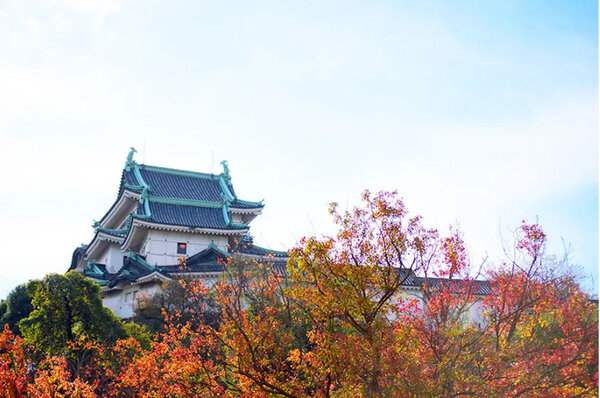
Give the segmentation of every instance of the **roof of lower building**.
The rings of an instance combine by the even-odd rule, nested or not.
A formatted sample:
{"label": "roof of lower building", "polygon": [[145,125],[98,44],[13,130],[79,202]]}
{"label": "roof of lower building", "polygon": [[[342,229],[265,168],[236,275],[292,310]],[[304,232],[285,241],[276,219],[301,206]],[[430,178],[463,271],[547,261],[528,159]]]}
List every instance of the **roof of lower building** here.
{"label": "roof of lower building", "polygon": [[482,280],[460,279],[437,278],[433,277],[419,277],[415,279],[419,286],[427,285],[430,289],[439,290],[443,288],[448,288],[455,292],[463,289],[469,289],[473,295],[486,295],[491,293],[491,286],[489,281]]}
{"label": "roof of lower building", "polygon": [[144,258],[130,251],[129,255],[125,257],[123,265],[119,271],[114,274],[106,274],[108,287],[113,287],[121,282],[132,283],[142,278],[155,272],[158,272],[168,279],[168,275],[161,272],[158,268],[147,263]]}
{"label": "roof of lower building", "polygon": [[82,274],[86,277],[93,279],[97,283],[102,286],[107,285],[114,275],[106,270],[106,266],[103,264],[97,264],[89,262],[84,268]]}
{"label": "roof of lower building", "polygon": [[[124,259],[123,265],[119,271],[115,273],[108,272],[104,264],[88,263],[83,272],[84,276],[92,278],[101,285],[113,288],[120,283],[134,283],[155,272],[167,278],[174,274],[199,273],[219,273],[224,271],[229,263],[238,253],[230,253],[217,247],[213,242],[207,248],[189,257],[178,264],[162,266],[151,265],[141,256],[131,251]],[[285,274],[286,268],[287,256],[275,258],[271,256],[263,256],[264,262],[273,265],[278,273]],[[78,259],[81,254],[82,248],[76,248],[73,257]],[[260,252],[270,252],[266,249],[260,248]],[[245,253],[239,253],[243,260]],[[251,247],[250,251],[255,252]]]}
{"label": "roof of lower building", "polygon": [[207,248],[186,259],[179,264],[159,267],[162,272],[170,273],[212,273],[224,271],[226,265],[231,259],[231,254],[218,248],[213,242]]}
{"label": "roof of lower building", "polygon": [[242,254],[257,256],[261,256],[279,258],[285,258],[289,257],[288,253],[283,251],[278,251],[264,248],[257,246],[253,244],[253,238],[249,235],[245,235],[242,239],[237,248],[237,251]]}
{"label": "roof of lower building", "polygon": [[[88,263],[83,272],[84,276],[92,278],[101,285],[113,288],[120,283],[134,283],[154,273],[161,274],[161,278],[168,279],[173,275],[194,274],[211,274],[224,272],[229,264],[235,259],[236,254],[240,255],[239,259],[256,261],[256,258],[252,259],[245,256],[249,253],[269,253],[267,249],[252,247],[250,243],[246,243],[246,253],[240,252],[233,254],[220,249],[212,242],[207,248],[177,264],[164,266],[154,266],[146,262],[144,258],[132,252],[125,258],[123,266],[118,272],[113,274],[107,271],[103,264]],[[443,288],[449,288],[453,290],[470,289],[472,294],[483,296],[491,293],[491,287],[489,281],[479,280],[467,280],[416,276],[410,269],[397,269],[403,276],[403,286],[418,288],[428,287],[438,291]],[[287,256],[274,257],[267,254],[262,256],[260,260],[280,275],[286,275]],[[76,248],[76,253],[80,252]]]}

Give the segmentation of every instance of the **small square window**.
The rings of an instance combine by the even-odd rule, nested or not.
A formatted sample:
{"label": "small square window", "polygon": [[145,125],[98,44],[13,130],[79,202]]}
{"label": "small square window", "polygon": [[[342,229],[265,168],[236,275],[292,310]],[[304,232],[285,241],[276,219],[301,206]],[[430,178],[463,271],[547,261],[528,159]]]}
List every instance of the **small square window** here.
{"label": "small square window", "polygon": [[187,244],[185,243],[178,243],[177,246],[177,254],[186,254],[187,248]]}

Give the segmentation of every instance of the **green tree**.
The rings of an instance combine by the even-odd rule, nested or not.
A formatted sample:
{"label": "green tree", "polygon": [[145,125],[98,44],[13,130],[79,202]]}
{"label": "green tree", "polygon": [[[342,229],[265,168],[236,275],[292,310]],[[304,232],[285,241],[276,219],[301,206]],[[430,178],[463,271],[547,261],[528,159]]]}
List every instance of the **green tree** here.
{"label": "green tree", "polygon": [[[33,309],[31,302],[31,298],[27,292],[27,284],[21,284],[12,290],[9,294],[7,298],[3,303],[5,307],[4,312],[0,307],[0,327],[7,323],[9,327],[15,334],[20,335],[20,330],[18,324],[20,320],[27,318]],[[28,283],[34,283],[33,281]]]}
{"label": "green tree", "polygon": [[[2,300],[1,302],[0,300],[0,321],[1,321],[1,320],[7,311],[7,304],[6,300]],[[1,322],[0,323],[1,324],[3,323]]]}
{"label": "green tree", "polygon": [[79,272],[71,271],[65,275],[49,274],[43,280],[30,282],[27,286],[27,290],[32,299],[33,310],[28,317],[20,321],[19,326],[26,342],[36,347],[37,350],[51,355],[60,355],[69,350],[69,344],[82,339],[111,344],[120,338],[125,338],[127,334],[120,321],[108,308],[103,307],[99,293],[100,287],[92,281],[84,277]]}

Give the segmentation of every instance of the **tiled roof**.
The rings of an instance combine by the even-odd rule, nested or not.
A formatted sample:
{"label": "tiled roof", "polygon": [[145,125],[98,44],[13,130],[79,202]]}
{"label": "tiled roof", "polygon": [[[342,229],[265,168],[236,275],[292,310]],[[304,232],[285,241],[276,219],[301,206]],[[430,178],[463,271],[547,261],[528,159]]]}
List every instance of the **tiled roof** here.
{"label": "tiled roof", "polygon": [[160,267],[160,270],[167,273],[203,272],[222,272],[224,269],[231,256],[227,253],[217,248],[215,245],[211,244],[209,247],[194,255],[187,258],[184,264],[165,266]]}
{"label": "tiled roof", "polygon": [[433,289],[441,289],[444,285],[454,290],[458,290],[466,288],[473,288],[472,293],[478,295],[486,295],[491,293],[491,287],[489,281],[479,280],[467,280],[455,279],[453,280],[445,278],[426,278],[420,277],[416,279],[419,286],[427,285]]}
{"label": "tiled roof", "polygon": [[127,232],[127,229],[119,230],[114,230],[102,228],[99,228],[99,230],[107,234],[118,238],[122,238],[126,236]]}
{"label": "tiled roof", "polygon": [[[159,267],[161,271],[169,274],[174,273],[199,272],[223,272],[231,260],[232,255],[219,249],[212,245],[206,249],[186,259],[185,263],[176,265],[166,266]],[[265,258],[262,262],[266,265],[273,267],[274,271],[282,275],[286,273],[287,256],[284,258]],[[239,259],[243,261],[245,257],[242,255]]]}
{"label": "tiled roof", "polygon": [[150,201],[149,205],[151,216],[148,221],[163,224],[201,228],[222,229],[244,229],[244,226],[228,225],[224,218],[222,208],[214,208],[174,204],[158,203]]}
{"label": "tiled roof", "polygon": [[289,255],[287,252],[268,249],[254,245],[254,239],[252,235],[246,233],[241,239],[238,245],[235,249],[236,252],[244,255],[255,256],[272,257],[287,261]]}
{"label": "tiled roof", "polygon": [[123,171],[120,195],[125,188],[139,193],[146,192],[143,187],[148,187],[147,192],[149,212],[141,199],[137,214],[148,216],[148,221],[157,223],[189,227],[219,229],[246,229],[245,225],[232,223],[230,213],[225,214],[224,210],[227,200],[231,208],[240,209],[259,209],[263,207],[262,203],[243,201],[236,197],[228,177],[217,175],[143,165],[133,163]]}
{"label": "tiled roof", "polygon": [[[96,233],[95,240],[100,233],[119,239],[108,239],[127,243],[132,230],[136,225],[131,220],[138,218],[149,223],[162,224],[180,227],[219,230],[237,234],[248,230],[247,224],[232,221],[231,209],[243,215],[243,221],[248,222],[259,213],[263,206],[262,202],[248,202],[238,198],[232,185],[227,164],[223,161],[223,173],[217,175],[138,164],[133,159],[134,151],[133,147],[121,176],[117,199],[99,223],[95,223]],[[109,281],[111,287],[123,279],[132,282],[153,272],[157,272],[157,268],[147,264],[143,258],[132,254],[125,260],[122,268],[115,274],[110,274],[103,268],[96,264],[90,264],[84,272],[95,279]],[[222,271],[222,265],[217,261],[205,256],[201,258],[190,258],[188,264],[198,272],[207,272]],[[270,254],[284,258],[288,255],[257,247],[248,248],[248,252],[261,256]],[[74,252],[70,269],[76,268],[77,264],[85,255],[85,249],[79,248]],[[174,273],[179,266],[167,266],[165,270]],[[127,214],[135,204],[132,200],[137,201],[137,207],[127,218]],[[125,189],[137,194],[123,196]],[[117,227],[116,222],[122,222]]]}
{"label": "tiled roof", "polygon": [[115,274],[110,274],[108,282],[109,287],[113,287],[122,281],[131,283],[136,281],[138,279],[159,270],[149,264],[142,258],[136,255],[130,255],[124,259],[123,267]]}
{"label": "tiled roof", "polygon": [[[150,187],[150,192],[151,196],[188,200],[202,201],[209,202],[222,202],[224,194],[220,179],[224,181],[227,188],[234,198],[231,204],[232,207],[239,208],[263,208],[262,204],[258,202],[249,202],[238,199],[232,185],[228,180],[219,175],[200,173],[182,170],[164,168],[153,166],[136,164],[135,167],[139,167],[140,174],[145,183]],[[126,184],[130,190],[140,193],[142,184],[136,177],[132,167],[131,171],[123,170],[121,189],[119,195]]]}
{"label": "tiled roof", "polygon": [[[154,209],[151,221],[182,226],[205,228],[234,229],[242,229],[245,227],[231,223],[231,216],[228,212],[227,221],[222,213],[227,200],[231,209],[260,209],[264,207],[263,203],[245,201],[238,198],[228,176],[221,174],[216,175],[147,165],[131,162],[122,172],[117,199],[105,215],[103,219],[114,209],[125,189],[142,194],[144,186],[148,187],[148,198],[151,203],[150,207]],[[108,231],[109,234],[123,238],[127,232]],[[145,210],[139,208],[137,214],[145,215]],[[200,210],[193,207],[206,209]]]}
{"label": "tiled roof", "polygon": [[87,245],[81,245],[74,250],[72,257],[70,266],[68,270],[70,271],[71,270],[76,269],[78,261],[83,258],[84,258]]}
{"label": "tiled roof", "polygon": [[218,176],[210,175],[203,175],[199,176],[172,174],[168,172],[156,171],[157,169],[146,168],[143,164],[138,167],[144,180],[151,188],[151,195],[156,196],[182,199],[204,201],[211,201],[218,202],[222,200],[222,190],[220,186]]}
{"label": "tiled roof", "polygon": [[123,170],[122,177],[122,185],[126,184],[131,186],[135,186],[139,184],[132,171],[129,171]]}
{"label": "tiled roof", "polygon": [[242,254],[260,256],[271,256],[279,258],[285,258],[287,261],[288,254],[284,252],[272,250],[253,245],[253,244],[242,241],[237,247],[237,251]]}
{"label": "tiled roof", "polygon": [[219,263],[199,263],[192,265],[185,264],[165,266],[160,267],[160,270],[165,273],[170,274],[186,273],[190,272],[199,273],[209,273],[222,272],[224,269],[224,265]]}
{"label": "tiled roof", "polygon": [[92,279],[96,281],[99,285],[104,285],[108,284],[109,280],[113,278],[114,274],[109,273],[106,269],[106,266],[103,264],[98,264],[90,263],[84,267],[83,274],[84,276]]}
{"label": "tiled roof", "polygon": [[265,207],[262,204],[242,201],[238,199],[236,199],[231,202],[230,206],[233,208],[244,209],[252,209]]}

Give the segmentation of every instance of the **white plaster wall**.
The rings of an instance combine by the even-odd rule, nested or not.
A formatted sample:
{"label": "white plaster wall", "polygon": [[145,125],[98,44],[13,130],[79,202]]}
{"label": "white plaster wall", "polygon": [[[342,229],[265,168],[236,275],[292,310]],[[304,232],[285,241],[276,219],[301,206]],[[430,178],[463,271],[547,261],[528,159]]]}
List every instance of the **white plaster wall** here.
{"label": "white plaster wall", "polygon": [[101,264],[105,264],[106,268],[109,272],[114,273],[118,271],[123,265],[123,258],[126,254],[121,250],[119,244],[111,244],[98,258],[101,260],[97,261]]}
{"label": "white plaster wall", "polygon": [[114,293],[109,296],[103,297],[102,299],[103,305],[111,310],[118,316],[119,307],[119,303],[121,299],[121,298],[120,294],[114,294]]}
{"label": "white plaster wall", "polygon": [[155,284],[135,285],[128,286],[118,293],[103,298],[103,305],[110,309],[120,318],[129,318],[133,317],[135,313],[134,311],[138,304],[138,299],[145,297],[152,297],[160,288],[160,284],[156,283]]}
{"label": "white plaster wall", "polygon": [[479,300],[472,305],[469,310],[469,322],[480,327],[484,327],[485,320],[483,298],[479,298]]}
{"label": "white plaster wall", "polygon": [[150,231],[141,249],[140,254],[146,257],[146,261],[152,265],[173,265],[178,263],[181,254],[177,254],[177,243],[187,243],[187,252],[184,257],[189,257],[207,248],[212,241],[217,245],[217,247],[223,250],[227,251],[227,236],[220,236],[192,233],[160,231]]}
{"label": "white plaster wall", "polygon": [[[478,299],[467,308],[466,312],[463,313],[462,318],[464,322],[481,327],[485,321],[483,298],[479,297]],[[417,299],[421,309],[425,309],[425,300],[423,291],[419,289],[420,290],[405,288],[401,288],[401,294],[402,298],[407,299]]]}

